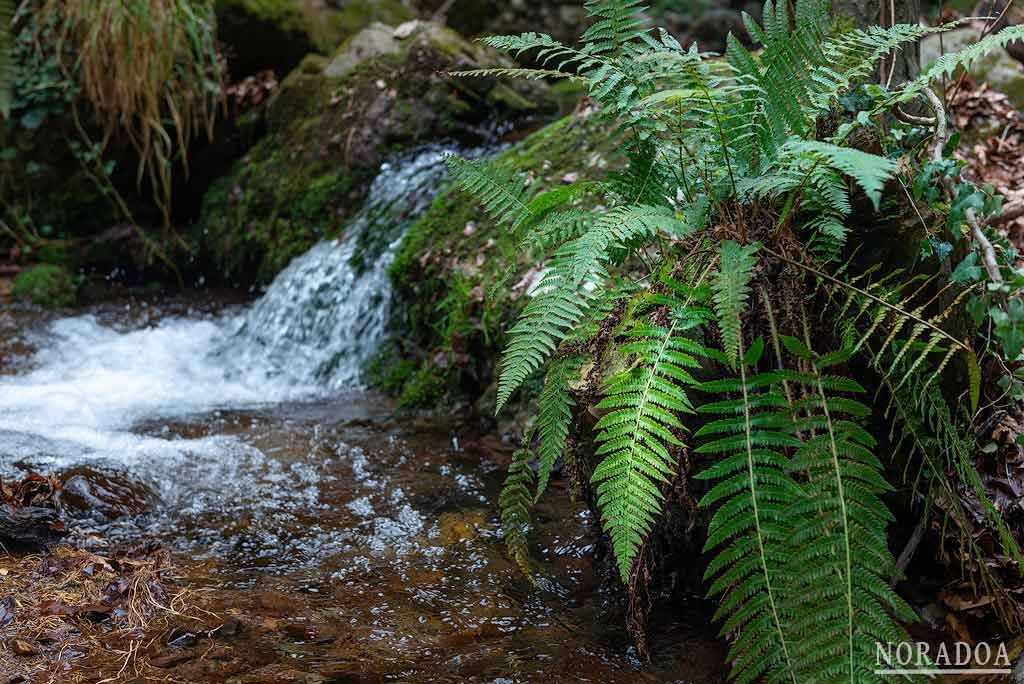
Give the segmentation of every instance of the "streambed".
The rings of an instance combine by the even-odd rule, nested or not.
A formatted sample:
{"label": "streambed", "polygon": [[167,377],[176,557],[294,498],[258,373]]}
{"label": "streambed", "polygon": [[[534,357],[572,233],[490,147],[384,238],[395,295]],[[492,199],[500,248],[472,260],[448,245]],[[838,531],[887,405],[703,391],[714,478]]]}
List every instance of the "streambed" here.
{"label": "streambed", "polygon": [[[721,649],[695,615],[661,627],[653,664],[640,663],[625,633],[622,601],[603,587],[593,571],[593,527],[583,506],[573,507],[566,496],[550,496],[537,510],[537,585],[532,585],[504,555],[495,503],[511,448],[464,417],[397,417],[386,399],[357,389],[300,396],[295,386],[255,373],[233,383],[225,382],[217,349],[236,326],[237,307],[219,313],[207,300],[203,311],[177,303],[104,307],[76,317],[48,321],[20,312],[20,340],[10,340],[4,362],[11,373],[0,380],[0,469],[8,478],[29,469],[79,476],[109,508],[80,512],[74,537],[113,543],[155,538],[171,550],[182,575],[176,581],[194,592],[210,615],[205,630],[234,619],[244,626],[220,647],[219,658],[187,657],[166,672],[182,681],[637,682],[720,682]],[[99,678],[118,661],[95,654],[77,666]],[[112,492],[133,493],[122,509]]]}
{"label": "streambed", "polygon": [[64,498],[76,515],[71,542],[96,550],[154,540],[172,552],[179,589],[187,590],[197,611],[158,635],[112,634],[108,643],[75,665],[84,681],[130,681],[135,644],[146,642],[165,679],[186,682],[553,682],[722,682],[722,644],[711,637],[707,614],[675,615],[658,621],[653,663],[640,662],[626,632],[623,599],[595,576],[595,527],[584,506],[571,504],[568,496],[548,496],[537,509],[533,541],[537,567],[534,585],[506,557],[495,503],[512,449],[468,415],[397,416],[388,400],[363,390],[360,371],[388,334],[391,293],[387,270],[404,232],[444,186],[446,146],[431,146],[384,164],[364,204],[338,239],[325,240],[292,262],[256,301],[223,300],[208,291],[186,297],[116,302],[56,317],[21,308],[0,309],[0,476],[11,479],[35,470],[65,479]]}

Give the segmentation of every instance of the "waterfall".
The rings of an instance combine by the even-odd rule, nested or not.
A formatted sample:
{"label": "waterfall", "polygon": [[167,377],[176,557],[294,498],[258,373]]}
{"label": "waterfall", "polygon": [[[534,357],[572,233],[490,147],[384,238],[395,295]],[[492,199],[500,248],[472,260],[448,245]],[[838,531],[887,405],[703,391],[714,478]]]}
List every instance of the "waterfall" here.
{"label": "waterfall", "polygon": [[341,241],[323,241],[295,260],[275,280],[266,293],[243,317],[221,353],[241,370],[256,368],[267,374],[287,379],[291,386],[315,386],[332,391],[357,385],[362,367],[386,335],[390,312],[391,290],[387,270],[408,224],[426,210],[442,183],[445,173],[444,157],[450,150],[433,146],[384,166],[371,187],[366,204],[348,225]]}
{"label": "waterfall", "polygon": [[334,396],[359,386],[361,369],[387,335],[391,295],[387,271],[399,243],[411,223],[424,212],[444,184],[446,147],[431,146],[384,164],[362,208],[352,217],[340,239],[323,241],[292,262],[257,301],[243,311],[215,317],[164,318],[154,325],[128,330],[112,328],[90,314],[54,321],[34,342],[38,350],[21,375],[0,376],[0,470],[25,457],[37,463],[64,464],[83,458],[122,462],[162,460],[170,465],[178,455],[224,452],[223,440],[166,438],[148,428],[153,424],[224,408],[235,409]]}

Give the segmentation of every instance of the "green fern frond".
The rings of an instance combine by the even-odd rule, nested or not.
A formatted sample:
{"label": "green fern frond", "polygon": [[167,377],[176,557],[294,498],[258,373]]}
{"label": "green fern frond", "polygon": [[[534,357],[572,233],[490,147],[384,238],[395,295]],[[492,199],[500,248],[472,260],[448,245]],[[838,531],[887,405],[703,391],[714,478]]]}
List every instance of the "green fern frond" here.
{"label": "green fern frond", "polygon": [[585,78],[579,75],[558,70],[521,68],[488,68],[472,70],[446,72],[451,77],[466,77],[471,78],[475,77],[490,78],[515,78],[527,80],[563,79],[586,82]]}
{"label": "green fern frond", "polygon": [[645,0],[589,0],[584,4],[589,16],[595,21],[584,33],[582,39],[589,51],[598,54],[617,54],[631,44],[643,38],[646,34],[648,21],[644,13],[645,7]]}
{"label": "green fern frond", "polygon": [[877,209],[881,200],[881,194],[885,184],[895,173],[897,166],[896,161],[855,149],[812,140],[793,140],[786,143],[780,151],[780,157],[792,156],[808,158],[848,176],[858,183]]}
{"label": "green fern frond", "polygon": [[527,537],[530,519],[530,510],[533,500],[532,495],[535,477],[531,464],[533,453],[527,449],[521,449],[514,454],[499,499],[499,504],[504,538],[510,555],[528,577],[532,577],[532,572]]}
{"label": "green fern frond", "polygon": [[801,445],[789,432],[791,422],[786,399],[772,388],[781,383],[777,374],[748,375],[748,370],[764,350],[760,338],[737,365],[741,375],[736,380],[717,380],[704,383],[698,388],[711,394],[729,393],[737,397],[700,406],[700,413],[721,417],[705,424],[694,437],[709,439],[697,448],[697,453],[720,455],[720,459],[696,477],[715,483],[699,504],[703,507],[717,507],[708,528],[705,551],[718,551],[706,570],[706,579],[714,579],[707,594],[721,597],[715,620],[724,620],[723,633],[736,633],[729,655],[734,682],[745,684],[764,678],[768,681],[800,683],[792,656],[787,616],[782,612],[786,585],[790,580],[785,573],[786,549],[795,521],[786,512],[801,496],[800,488],[788,473],[788,460],[782,450]]}
{"label": "green fern frond", "polygon": [[469,160],[453,155],[446,157],[446,162],[453,177],[460,186],[476,198],[487,213],[498,224],[508,224],[513,233],[526,221],[532,217],[528,205],[528,190],[523,178],[512,169],[486,160]]}
{"label": "green fern frond", "polygon": [[574,356],[558,359],[551,363],[545,379],[544,387],[538,399],[537,418],[537,429],[540,439],[540,445],[538,449],[539,467],[535,500],[539,500],[546,489],[555,463],[564,453],[572,420],[572,414],[575,404],[570,388],[570,383],[579,378],[579,371],[583,361],[582,357]]}
{"label": "green fern frond", "polygon": [[975,61],[995,50],[1004,48],[1011,43],[1024,39],[1024,25],[1013,25],[1005,28],[993,35],[988,36],[967,46],[959,51],[942,55],[916,79],[906,85],[903,89],[903,94],[911,94],[922,91],[938,79],[951,77],[960,69],[968,70]]}
{"label": "green fern frond", "polygon": [[746,310],[749,296],[749,284],[756,261],[756,255],[759,248],[757,244],[742,246],[730,240],[722,243],[719,249],[719,267],[717,275],[712,282],[714,304],[722,340],[722,346],[730,365],[735,369],[740,359],[742,343],[741,334],[742,317]]}
{"label": "green fern frond", "polygon": [[[822,359],[791,337],[786,345],[791,352],[798,349],[810,372],[785,372],[786,380],[806,390],[793,409],[804,416],[795,423],[798,434],[809,435],[789,465],[790,472],[801,479],[806,497],[792,506],[788,516],[803,523],[790,539],[793,584],[786,610],[794,616],[792,655],[802,671],[819,672],[828,665],[836,682],[884,681],[881,677],[868,678],[863,663],[869,662],[877,643],[897,643],[907,638],[894,619],[915,621],[915,613],[890,589],[889,582],[895,564],[887,545],[886,526],[893,518],[879,497],[893,488],[884,480],[884,467],[874,454],[875,440],[859,423],[871,411],[866,405],[835,393],[864,394],[864,389],[852,380],[823,374]],[[814,614],[801,618],[809,596],[815,596]],[[827,363],[841,363],[853,352],[848,350],[831,356]],[[825,572],[809,572],[807,568],[829,569]]]}
{"label": "green fern frond", "polygon": [[582,279],[576,277],[578,264],[577,251],[573,240],[557,250],[516,324],[509,331],[510,341],[501,358],[496,413],[500,411],[523,382],[546,361],[558,346],[589,312],[594,285],[601,282],[607,277],[607,272],[596,262],[592,271]]}
{"label": "green fern frond", "polygon": [[596,425],[597,456],[603,457],[592,476],[604,527],[611,539],[621,578],[626,583],[639,549],[661,511],[663,496],[661,487],[671,481],[676,472],[676,460],[670,450],[683,445],[677,434],[685,429],[677,416],[694,411],[685,391],[696,383],[690,372],[701,366],[698,357],[709,355],[709,350],[682,334],[706,321],[710,314],[705,307],[690,305],[673,310],[673,321],[667,326],[639,324],[626,334],[631,341],[621,347],[618,352],[637,358],[633,366],[610,379],[598,408],[607,412]]}

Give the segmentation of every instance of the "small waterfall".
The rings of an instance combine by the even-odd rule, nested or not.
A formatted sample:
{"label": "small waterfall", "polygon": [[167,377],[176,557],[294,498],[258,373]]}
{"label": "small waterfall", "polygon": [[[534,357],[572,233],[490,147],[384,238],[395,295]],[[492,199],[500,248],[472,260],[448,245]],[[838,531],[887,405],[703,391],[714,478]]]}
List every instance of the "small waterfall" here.
{"label": "small waterfall", "polygon": [[440,189],[446,172],[444,158],[451,150],[436,145],[384,165],[373,184],[364,207],[350,222],[340,241],[323,241],[292,262],[274,281],[262,298],[246,313],[221,353],[246,375],[254,369],[287,380],[292,387],[312,386],[331,391],[358,385],[360,370],[385,337],[390,313],[391,288],[387,272],[399,243],[409,224],[425,211]]}
{"label": "small waterfall", "polygon": [[428,206],[444,185],[446,147],[432,146],[384,164],[362,209],[354,216],[339,240],[323,241],[298,258],[278,276],[263,297],[245,311],[217,317],[164,318],[155,325],[128,330],[112,328],[90,314],[54,321],[35,341],[39,349],[22,375],[0,376],[0,474],[8,475],[10,466],[19,459],[64,466],[84,458],[123,463],[138,462],[173,464],[188,455],[226,453],[233,438],[181,439],[152,433],[151,424],[223,409],[237,409],[336,396],[346,389],[358,389],[360,370],[385,337],[390,316],[391,287],[386,271],[407,228]]}

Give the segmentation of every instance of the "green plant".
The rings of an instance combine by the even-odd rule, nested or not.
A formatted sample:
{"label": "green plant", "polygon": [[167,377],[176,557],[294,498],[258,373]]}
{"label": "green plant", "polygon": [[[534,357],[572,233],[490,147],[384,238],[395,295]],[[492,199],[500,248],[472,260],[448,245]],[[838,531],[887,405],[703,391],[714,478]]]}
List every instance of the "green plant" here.
{"label": "green plant", "polygon": [[71,305],[75,302],[77,286],[73,278],[63,267],[49,264],[38,264],[23,271],[15,278],[12,289],[12,295],[16,298],[25,300],[46,308],[57,308]]}
{"label": "green plant", "polygon": [[[585,5],[593,21],[578,49],[539,34],[485,38],[487,45],[540,61],[541,70],[501,68],[459,75],[581,79],[609,125],[624,137],[625,170],[577,188],[598,197],[591,212],[572,207],[573,193],[542,189],[484,161],[450,160],[455,177],[523,248],[546,260],[546,270],[514,327],[500,365],[498,411],[539,371],[547,369],[536,425],[543,483],[572,430],[574,395],[586,399],[595,379],[606,378],[596,407],[595,458],[591,481],[622,580],[632,585],[641,575],[641,551],[661,516],[666,488],[687,475],[681,463],[697,457],[706,465],[697,478],[711,486],[700,503],[714,512],[708,532],[710,594],[719,596],[723,632],[734,634],[730,656],[736,681],[880,681],[869,669],[876,642],[902,641],[900,622],[915,618],[888,582],[900,573],[887,545],[890,514],[879,497],[891,489],[868,424],[872,409],[855,398],[865,390],[852,376],[863,358],[894,403],[909,386],[929,388],[956,357],[968,367],[975,408],[980,390],[974,339],[946,327],[971,294],[939,274],[916,277],[888,267],[874,284],[851,267],[850,225],[882,207],[887,185],[906,168],[941,162],[947,145],[944,112],[927,86],[985,51],[1024,35],[1022,28],[1009,28],[893,90],[869,86],[865,105],[845,117],[842,112],[885,55],[936,30],[912,24],[859,30],[832,20],[822,1],[766,2],[763,26],[746,17],[749,34],[763,49],[756,55],[731,37],[724,62],[683,47],[664,31],[649,32],[640,0],[591,0]],[[1019,352],[1018,314],[1024,315],[1008,259],[999,264],[983,218],[996,206],[931,175],[918,185],[936,193],[933,210],[947,214],[938,227],[927,226],[931,239],[959,237],[985,268],[971,271],[1002,299],[996,312],[984,307],[1008,353]],[[518,560],[524,553],[523,453],[517,456],[501,501],[510,547]],[[929,161],[917,159],[917,148],[894,145],[921,124],[932,127],[936,152]],[[900,105],[922,97],[933,107],[933,118],[905,116]],[[934,429],[924,407],[902,404],[916,427]],[[881,155],[861,149],[878,138],[893,153]],[[948,473],[934,466],[928,476],[942,480]],[[1019,554],[1011,537],[1003,536],[1008,551]]]}
{"label": "green plant", "polygon": [[[201,129],[210,136],[222,93],[223,64],[215,45],[215,20],[211,3],[186,0],[127,0],[98,3],[87,0],[43,0],[34,17],[37,26],[53,31],[53,58],[68,78],[81,86],[81,92],[102,132],[99,148],[104,149],[116,135],[127,140],[139,156],[138,182],[148,177],[168,227],[172,186],[171,167],[176,161],[186,165],[188,144]],[[91,148],[93,143],[80,124],[85,144]]]}

